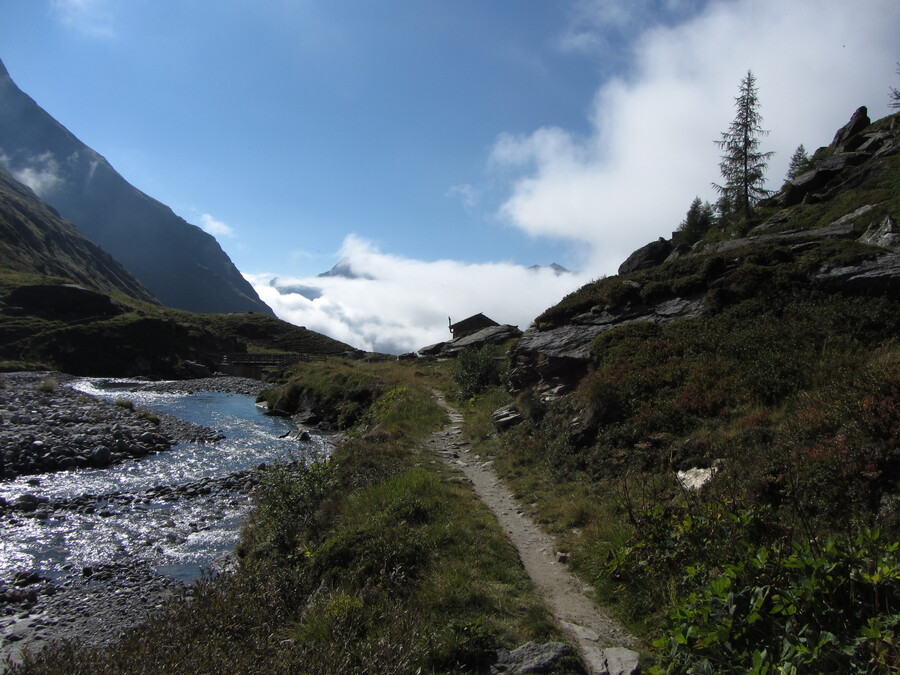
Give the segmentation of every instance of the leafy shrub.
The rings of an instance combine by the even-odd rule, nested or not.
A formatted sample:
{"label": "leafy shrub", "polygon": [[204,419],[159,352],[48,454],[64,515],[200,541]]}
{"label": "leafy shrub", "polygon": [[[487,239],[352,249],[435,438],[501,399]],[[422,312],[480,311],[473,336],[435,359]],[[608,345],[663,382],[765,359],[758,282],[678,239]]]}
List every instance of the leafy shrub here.
{"label": "leafy shrub", "polygon": [[452,367],[451,372],[456,388],[456,396],[461,401],[466,401],[476,396],[488,387],[500,383],[500,369],[495,358],[495,349],[489,345],[485,345],[480,348],[469,347],[460,352]]}
{"label": "leafy shrub", "polygon": [[702,563],[684,567],[687,583],[700,579],[705,580],[671,613],[669,634],[653,643],[661,653],[661,664],[650,672],[663,673],[701,672],[752,673],[852,673],[895,672],[900,665],[900,559],[897,542],[882,542],[879,530],[862,530],[855,538],[817,542],[798,541],[755,548],[747,541],[744,553],[714,570]]}
{"label": "leafy shrub", "polygon": [[131,400],[123,399],[118,399],[113,403],[117,406],[121,407],[130,411],[134,411],[134,404]]}

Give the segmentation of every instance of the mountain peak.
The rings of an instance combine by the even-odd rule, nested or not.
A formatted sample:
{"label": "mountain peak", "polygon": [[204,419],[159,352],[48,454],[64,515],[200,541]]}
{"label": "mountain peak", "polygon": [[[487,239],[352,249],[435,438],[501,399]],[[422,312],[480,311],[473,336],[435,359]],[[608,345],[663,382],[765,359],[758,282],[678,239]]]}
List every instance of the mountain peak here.
{"label": "mountain peak", "polygon": [[130,184],[99,154],[84,144],[16,86],[5,67],[0,62],[0,82],[3,104],[0,108],[0,144],[2,164],[13,176],[33,189],[41,198],[89,239],[113,256],[165,306],[201,313],[219,313],[253,311],[274,315],[213,237],[179,217],[168,207],[145,194]]}

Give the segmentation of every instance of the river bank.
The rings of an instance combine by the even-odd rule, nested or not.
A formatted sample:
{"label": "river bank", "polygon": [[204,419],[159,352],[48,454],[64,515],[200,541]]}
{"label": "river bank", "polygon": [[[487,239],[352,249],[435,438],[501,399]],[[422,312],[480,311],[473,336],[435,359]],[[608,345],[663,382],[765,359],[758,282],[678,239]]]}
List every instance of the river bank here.
{"label": "river bank", "polygon": [[[106,482],[112,489],[65,493],[53,487],[63,478],[117,471],[128,473],[156,456],[191,442],[214,453],[226,436],[219,430],[132,404],[135,392],[186,393],[214,391],[254,395],[266,385],[246,378],[223,377],[181,382],[142,382],[116,383],[115,398],[95,396],[71,388],[78,380],[62,372],[0,374],[0,484],[6,497],[0,496],[0,529],[4,534],[0,554],[6,559],[0,574],[0,672],[7,659],[18,660],[24,648],[34,650],[54,640],[72,640],[84,646],[106,646],[125,630],[143,622],[172,595],[189,593],[191,589],[156,562],[174,548],[190,546],[190,538],[206,535],[225,524],[236,529],[235,512],[247,508],[255,480],[252,468],[171,483],[151,483],[137,487],[133,481],[117,487],[115,478]],[[21,548],[51,542],[70,532],[66,530],[119,530],[107,540],[85,545],[98,547],[92,557],[107,562],[86,564],[79,560],[67,561],[65,555],[56,565],[35,567],[34,557],[23,555]],[[120,521],[146,519],[141,536],[122,535]],[[175,504],[181,515],[166,515]]]}

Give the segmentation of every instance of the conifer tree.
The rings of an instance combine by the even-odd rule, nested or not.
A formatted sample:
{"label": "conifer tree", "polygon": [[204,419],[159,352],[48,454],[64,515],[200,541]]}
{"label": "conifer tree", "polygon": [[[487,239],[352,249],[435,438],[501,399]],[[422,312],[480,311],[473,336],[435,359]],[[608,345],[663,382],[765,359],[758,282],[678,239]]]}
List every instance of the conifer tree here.
{"label": "conifer tree", "polygon": [[696,197],[691,204],[684,220],[678,227],[678,242],[691,245],[700,240],[712,226],[713,222],[713,207],[707,202],[702,202],[700,198]]}
{"label": "conifer tree", "polygon": [[[890,87],[891,91],[890,97],[891,101],[890,106],[892,108],[900,108],[900,90],[894,87]],[[900,75],[900,64],[898,64],[897,74]]]}
{"label": "conifer tree", "polygon": [[768,194],[763,186],[767,160],[772,156],[773,152],[759,152],[759,137],[769,133],[760,126],[762,121],[755,77],[749,69],[740,86],[740,95],[735,99],[737,114],[728,131],[721,134],[722,138],[714,143],[724,151],[720,165],[724,185],[712,184],[724,199],[720,200],[720,204],[726,204],[729,211],[722,216],[738,214],[748,220],[757,201]]}
{"label": "conifer tree", "polygon": [[788,170],[785,181],[792,181],[798,176],[808,170],[810,165],[810,159],[802,143],[795,151],[790,161]]}

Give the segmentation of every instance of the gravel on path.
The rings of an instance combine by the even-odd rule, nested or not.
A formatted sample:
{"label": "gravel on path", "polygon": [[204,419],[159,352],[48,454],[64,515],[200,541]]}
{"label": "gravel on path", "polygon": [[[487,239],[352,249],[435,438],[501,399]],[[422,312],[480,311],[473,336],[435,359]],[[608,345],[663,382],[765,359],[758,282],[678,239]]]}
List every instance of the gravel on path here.
{"label": "gravel on path", "polygon": [[[638,639],[600,608],[591,597],[593,589],[570,573],[558,552],[553,539],[539,528],[494,471],[490,462],[472,453],[467,442],[462,439],[462,415],[447,404],[443,396],[435,392],[438,401],[448,413],[452,422],[442,430],[432,435],[426,442],[449,466],[461,472],[472,484],[476,492],[492,511],[518,553],[525,569],[541,594],[558,623],[577,648],[590,673],[611,673],[613,661],[637,664],[637,654],[629,649],[639,647]],[[628,672],[629,667],[616,672]]]}

